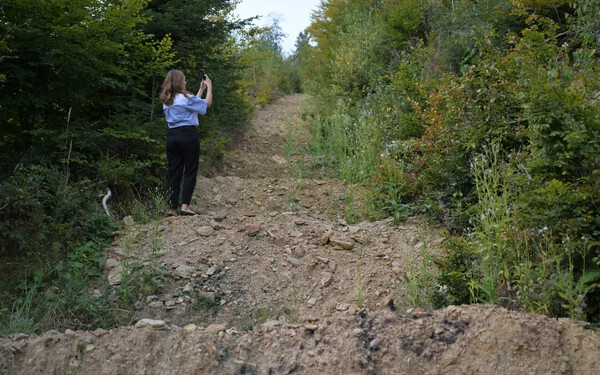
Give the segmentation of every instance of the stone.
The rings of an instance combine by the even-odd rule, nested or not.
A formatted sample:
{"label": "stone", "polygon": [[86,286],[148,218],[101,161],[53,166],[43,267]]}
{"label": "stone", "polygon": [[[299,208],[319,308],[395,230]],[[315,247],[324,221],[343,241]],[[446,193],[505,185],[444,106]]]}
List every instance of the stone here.
{"label": "stone", "polygon": [[312,297],[308,299],[307,303],[309,307],[313,307],[316,303],[317,302],[317,298],[316,297]]}
{"label": "stone", "polygon": [[165,301],[164,306],[169,307],[175,306],[176,302],[173,300],[167,300],[169,301]]}
{"label": "stone", "polygon": [[106,262],[106,268],[110,270],[118,266],[120,263],[119,261],[113,258],[108,258]]}
{"label": "stone", "polygon": [[9,338],[13,341],[21,341],[25,340],[29,337],[27,334],[21,333],[15,333],[17,334],[13,334],[9,335]]}
{"label": "stone", "polygon": [[329,272],[324,272],[322,275],[321,281],[320,282],[323,287],[326,287],[330,285],[333,281],[333,274]]}
{"label": "stone", "polygon": [[218,324],[214,323],[206,327],[205,331],[208,333],[216,333],[221,332],[226,330],[226,326],[222,324]]}
{"label": "stone", "polygon": [[396,310],[394,302],[392,297],[390,296],[386,296],[383,300],[382,302],[384,307],[386,307],[390,309],[391,311],[395,311]]}
{"label": "stone", "polygon": [[313,332],[317,330],[318,328],[319,327],[315,324],[306,324],[305,323],[304,328],[309,331],[313,331]]}
{"label": "stone", "polygon": [[295,224],[300,226],[301,225],[305,225],[306,223],[307,222],[303,219],[298,219],[294,220],[294,222]]}
{"label": "stone", "polygon": [[227,209],[220,209],[214,214],[212,218],[216,221],[219,222],[224,220],[228,216]]}
{"label": "stone", "polygon": [[297,258],[301,258],[305,256],[306,254],[306,250],[302,247],[298,246],[300,247],[297,247],[292,250],[292,254]]}
{"label": "stone", "polygon": [[123,220],[124,224],[129,227],[134,225],[135,223],[134,219],[130,216],[127,216],[123,218]]}
{"label": "stone", "polygon": [[123,273],[123,265],[121,264],[111,270],[108,276],[108,280],[110,285],[112,286],[121,284]]}
{"label": "stone", "polygon": [[192,332],[195,331],[198,327],[194,324],[189,324],[185,326],[184,325],[183,329],[188,332]]}
{"label": "stone", "polygon": [[188,293],[193,291],[193,287],[192,283],[188,283],[184,286],[183,291],[183,292]]}
{"label": "stone", "polygon": [[302,263],[296,258],[292,257],[288,257],[287,259],[289,263],[296,267],[300,265]]}
{"label": "stone", "polygon": [[216,272],[218,268],[216,265],[213,265],[213,266],[209,268],[206,272],[206,275],[211,276],[213,276]]}
{"label": "stone", "polygon": [[357,233],[361,231],[362,229],[361,227],[357,226],[351,226],[347,228],[350,233]]}
{"label": "stone", "polygon": [[335,233],[332,231],[327,231],[327,232],[323,234],[320,240],[320,243],[323,245],[327,244],[330,240],[331,236]]}
{"label": "stone", "polygon": [[276,163],[279,165],[283,165],[287,163],[285,159],[281,156],[277,155],[273,155],[271,159]]}
{"label": "stone", "polygon": [[154,301],[149,304],[149,307],[154,308],[160,308],[164,307],[164,305],[163,301]]}
{"label": "stone", "polygon": [[261,228],[260,225],[254,224],[250,224],[245,227],[246,234],[251,237],[255,236],[259,233]]}
{"label": "stone", "polygon": [[346,303],[338,303],[335,308],[336,308],[337,311],[347,311],[349,309],[350,305]]}
{"label": "stone", "polygon": [[290,236],[295,238],[299,238],[303,236],[305,234],[299,231],[292,230],[290,233]]}
{"label": "stone", "polygon": [[202,226],[198,228],[196,228],[196,231],[200,236],[207,237],[213,234],[214,230],[213,227],[209,226]]}
{"label": "stone", "polygon": [[186,265],[180,265],[174,270],[173,274],[178,277],[187,279],[191,277],[194,272],[194,268]]}
{"label": "stone", "polygon": [[341,219],[340,220],[339,218],[338,223],[343,226],[347,226],[348,225],[346,221],[347,220]]}
{"label": "stone", "polygon": [[352,250],[354,247],[354,243],[351,241],[346,240],[338,238],[331,237],[329,240],[331,244],[334,248],[335,249]]}
{"label": "stone", "polygon": [[334,261],[332,260],[328,262],[328,266],[330,270],[335,271],[337,266],[337,263]]}
{"label": "stone", "polygon": [[354,329],[352,333],[353,333],[354,336],[359,336],[363,334],[364,330],[360,328],[355,328],[357,329]]}
{"label": "stone", "polygon": [[161,320],[145,319],[141,319],[134,325],[139,328],[148,327],[158,329],[164,329],[168,328],[168,327],[165,321]]}
{"label": "stone", "polygon": [[153,359],[152,355],[150,354],[152,353],[146,353],[144,357],[144,360],[147,362],[151,362]]}
{"label": "stone", "polygon": [[262,327],[268,330],[271,330],[276,327],[281,325],[281,322],[280,322],[276,320],[270,320],[261,325],[263,326]]}

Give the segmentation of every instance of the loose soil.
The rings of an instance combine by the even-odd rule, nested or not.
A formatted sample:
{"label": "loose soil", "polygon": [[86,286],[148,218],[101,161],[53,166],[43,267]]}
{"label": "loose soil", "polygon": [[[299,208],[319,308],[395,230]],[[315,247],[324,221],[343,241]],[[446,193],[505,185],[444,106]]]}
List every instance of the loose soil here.
{"label": "loose soil", "polygon": [[123,270],[153,275],[160,281],[155,294],[142,296],[134,305],[135,325],[110,330],[47,332],[40,336],[13,335],[0,338],[0,374],[6,374],[344,374],[600,374],[600,333],[583,329],[577,322],[511,311],[495,306],[451,306],[435,312],[409,308],[405,281],[427,267],[423,254],[440,254],[443,237],[440,230],[423,225],[414,217],[396,226],[390,221],[347,223],[343,218],[361,207],[360,188],[327,177],[326,164],[303,152],[310,138],[302,113],[303,96],[292,94],[258,111],[244,139],[226,158],[224,171],[212,178],[199,177],[192,207],[200,212],[200,216],[167,218],[156,224],[140,225],[130,222],[116,238],[107,256],[107,278],[115,287],[124,282]]}

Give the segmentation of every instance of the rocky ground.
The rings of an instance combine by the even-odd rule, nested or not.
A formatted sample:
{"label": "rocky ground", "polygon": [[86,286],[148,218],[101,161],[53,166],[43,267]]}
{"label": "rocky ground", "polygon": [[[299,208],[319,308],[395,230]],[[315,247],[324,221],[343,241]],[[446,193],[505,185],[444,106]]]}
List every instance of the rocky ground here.
{"label": "rocky ground", "polygon": [[152,292],[134,303],[135,325],[111,330],[48,332],[40,336],[13,335],[0,339],[0,374],[54,374],[77,373],[130,374],[600,374],[600,333],[582,329],[576,322],[519,313],[492,306],[452,306],[435,312],[409,308],[406,282],[423,263],[423,254],[439,253],[443,237],[439,230],[421,225],[415,217],[397,226],[389,221],[348,223],[343,219],[360,207],[359,188],[328,178],[321,162],[301,152],[309,137],[301,114],[302,95],[287,96],[258,112],[244,140],[226,157],[225,170],[214,178],[199,178],[192,207],[202,214],[192,217],[175,217],[145,226],[129,222],[108,253],[107,276],[116,291],[132,277],[152,277],[157,283]]}

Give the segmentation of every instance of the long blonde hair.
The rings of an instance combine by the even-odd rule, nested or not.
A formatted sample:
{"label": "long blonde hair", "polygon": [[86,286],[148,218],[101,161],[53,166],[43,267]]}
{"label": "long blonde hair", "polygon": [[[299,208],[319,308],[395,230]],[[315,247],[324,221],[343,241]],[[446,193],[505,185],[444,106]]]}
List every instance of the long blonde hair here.
{"label": "long blonde hair", "polygon": [[174,69],[169,71],[165,78],[163,82],[161,91],[160,96],[160,100],[165,104],[171,106],[177,94],[182,93],[187,97],[191,94],[186,90],[185,85],[185,77],[183,72],[179,70]]}

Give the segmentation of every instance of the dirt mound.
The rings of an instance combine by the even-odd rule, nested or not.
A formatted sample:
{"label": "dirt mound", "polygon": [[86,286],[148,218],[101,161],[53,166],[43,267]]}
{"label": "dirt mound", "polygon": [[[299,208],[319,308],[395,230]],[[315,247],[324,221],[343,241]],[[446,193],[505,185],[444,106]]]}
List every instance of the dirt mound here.
{"label": "dirt mound", "polygon": [[26,374],[92,372],[102,374],[405,374],[600,374],[599,352],[600,334],[586,331],[572,322],[508,311],[495,306],[451,306],[442,310],[430,312],[417,310],[404,314],[390,311],[387,307],[378,311],[341,312],[295,324],[285,324],[272,320],[248,332],[241,332],[227,326],[214,324],[204,327],[189,325],[183,328],[161,322],[141,321],[137,327],[127,327],[106,331],[57,333],[52,331],[31,339],[0,339],[0,372]]}
{"label": "dirt mound", "polygon": [[0,374],[53,374],[76,373],[131,374],[476,374],[600,374],[600,333],[586,331],[572,321],[518,313],[491,306],[452,306],[438,311],[408,310],[408,280],[416,276],[415,270],[427,271],[426,254],[439,254],[443,237],[440,231],[420,224],[416,217],[396,226],[390,220],[349,224],[342,219],[361,205],[359,188],[324,176],[301,151],[309,137],[300,115],[302,96],[289,96],[258,112],[245,140],[227,157],[223,174],[212,178],[199,178],[192,207],[202,214],[192,217],[174,217],[148,225],[138,225],[129,220],[108,251],[106,273],[115,294],[128,277],[149,276],[158,281],[151,295],[140,294],[132,307],[137,325],[110,330],[50,332],[36,337],[17,335],[0,338]]}
{"label": "dirt mound", "polygon": [[[427,247],[430,252],[438,250],[434,247],[441,242],[441,237],[435,237],[435,230],[426,232],[415,225],[405,225],[402,230],[390,227],[388,221],[347,225],[343,222],[331,222],[300,213],[271,211],[267,216],[210,217],[205,215],[167,219],[158,229],[161,244],[159,253],[153,252],[152,244],[156,244],[156,232],[151,225],[128,230],[128,236],[119,239],[109,253],[109,280],[117,280],[125,264],[145,264],[146,272],[158,265],[164,274],[162,293],[148,297],[138,305],[137,318],[154,317],[179,325],[195,322],[209,323],[217,322],[245,330],[268,319],[275,319],[292,322],[312,316],[324,316],[341,309],[348,310],[351,306],[372,307],[382,295],[402,296],[403,290],[402,281],[407,272],[406,266],[420,262],[420,249]],[[220,306],[215,314],[208,314],[204,305],[198,306],[198,302],[205,303],[205,296]],[[136,250],[128,250],[126,244],[136,243]]]}

